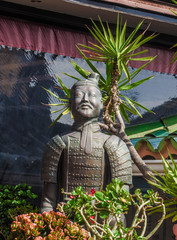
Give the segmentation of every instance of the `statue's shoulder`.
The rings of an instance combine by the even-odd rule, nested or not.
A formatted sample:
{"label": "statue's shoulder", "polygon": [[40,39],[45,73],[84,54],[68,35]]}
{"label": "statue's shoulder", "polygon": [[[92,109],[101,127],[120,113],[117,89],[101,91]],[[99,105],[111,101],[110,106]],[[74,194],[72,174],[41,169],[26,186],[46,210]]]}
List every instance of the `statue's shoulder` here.
{"label": "statue's shoulder", "polygon": [[46,145],[46,146],[43,153],[41,168],[41,179],[45,182],[57,183],[57,172],[59,160],[64,148],[65,148],[65,144],[64,142],[59,135],[55,135],[57,136],[52,137]]}
{"label": "statue's shoulder", "polygon": [[64,142],[65,146],[69,146],[68,145],[69,138],[80,138],[80,133],[76,131],[71,131],[63,133],[60,137],[63,142]]}
{"label": "statue's shoulder", "polygon": [[55,135],[55,136],[51,138],[47,144],[48,147],[53,148],[61,148],[61,149],[65,148],[65,143],[62,138],[62,137],[59,136],[61,135]]}
{"label": "statue's shoulder", "polygon": [[116,151],[121,149],[125,152],[129,152],[129,151],[125,143],[122,139],[115,135],[112,135],[108,137],[104,144],[104,148],[109,151],[111,150],[112,152],[113,150]]}
{"label": "statue's shoulder", "polygon": [[118,178],[123,182],[126,184],[131,185],[132,183],[132,162],[130,153],[127,146],[126,145],[123,140],[118,137],[114,135],[111,135],[107,140],[104,145],[105,150],[108,156],[111,169],[112,177],[113,178]]}

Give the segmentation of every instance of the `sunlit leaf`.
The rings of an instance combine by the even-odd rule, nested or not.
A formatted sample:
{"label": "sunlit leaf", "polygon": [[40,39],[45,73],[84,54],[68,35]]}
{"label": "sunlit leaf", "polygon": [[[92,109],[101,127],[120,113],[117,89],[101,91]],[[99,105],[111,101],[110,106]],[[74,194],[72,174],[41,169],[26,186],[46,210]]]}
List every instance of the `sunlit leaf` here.
{"label": "sunlit leaf", "polygon": [[128,37],[124,43],[122,45],[120,49],[120,51],[123,50],[127,45],[128,47],[128,45],[132,40],[137,32],[141,26],[143,22],[144,21],[140,21],[136,27]]}
{"label": "sunlit leaf", "polygon": [[121,113],[123,117],[126,121],[128,124],[130,122],[129,119],[128,115],[123,105],[124,104],[120,104],[119,109],[120,107],[120,113]]}
{"label": "sunlit leaf", "polygon": [[57,74],[57,78],[64,92],[69,99],[70,97],[70,89],[65,86],[65,85],[59,77]]}
{"label": "sunlit leaf", "polygon": [[121,65],[128,79],[130,80],[130,73],[127,66],[124,62],[123,60],[121,63]]}
{"label": "sunlit leaf", "polygon": [[[129,99],[132,103],[145,110],[149,112],[154,114],[154,112],[149,109],[145,107],[139,103],[131,99]],[[124,95],[123,97],[125,97]]]}
{"label": "sunlit leaf", "polygon": [[68,108],[64,108],[66,109],[53,121],[50,125],[50,127],[56,123],[62,116],[67,114],[67,112],[68,114],[70,110],[69,107]]}
{"label": "sunlit leaf", "polygon": [[43,87],[42,88],[56,98],[63,102],[68,102],[68,100],[66,99],[62,99],[51,91]]}
{"label": "sunlit leaf", "polygon": [[129,90],[134,88],[140,85],[146,81],[152,79],[153,77],[154,76],[149,76],[151,77],[148,77],[144,79],[138,81],[130,84],[128,86],[128,84],[126,85],[122,85],[117,88],[121,91],[122,90]]}
{"label": "sunlit leaf", "polygon": [[105,79],[102,75],[98,70],[91,62],[80,49],[76,46],[78,50],[84,59],[87,63],[90,68],[91,68],[93,72],[98,73],[100,76],[100,80],[104,83],[105,83]]}
{"label": "sunlit leaf", "polygon": [[[127,101],[129,105],[133,108],[136,113],[142,118],[142,116],[138,110],[137,110],[135,106],[129,99],[129,97],[128,99],[125,95],[124,97]],[[123,100],[122,99],[122,101],[123,101]]]}
{"label": "sunlit leaf", "polygon": [[138,113],[136,111],[129,107],[124,103],[122,102],[121,106],[122,104],[124,108],[133,114],[136,115]]}
{"label": "sunlit leaf", "polygon": [[62,72],[63,74],[78,81],[82,80],[74,76],[67,73]]}
{"label": "sunlit leaf", "polygon": [[87,78],[89,74],[89,72],[80,67],[80,66],[73,61],[71,61],[71,63],[76,71],[82,76],[82,77]]}

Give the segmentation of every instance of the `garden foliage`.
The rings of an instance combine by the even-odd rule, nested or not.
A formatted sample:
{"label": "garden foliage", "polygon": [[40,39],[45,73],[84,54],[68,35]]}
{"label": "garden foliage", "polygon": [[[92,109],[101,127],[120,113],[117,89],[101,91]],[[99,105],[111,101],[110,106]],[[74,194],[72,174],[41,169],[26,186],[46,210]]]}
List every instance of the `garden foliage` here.
{"label": "garden foliage", "polygon": [[33,207],[32,200],[38,198],[36,197],[38,196],[31,192],[31,187],[26,184],[19,184],[14,186],[10,185],[0,185],[0,239],[10,239],[10,230],[11,224],[15,217],[16,216],[23,213],[36,212],[38,211],[37,207]]}
{"label": "garden foliage", "polygon": [[[71,193],[65,193],[70,195],[71,200],[66,203],[63,208],[60,204],[58,209],[63,209],[68,216],[72,218],[77,222],[85,225],[86,229],[90,232],[92,237],[97,240],[101,239],[118,240],[116,239],[125,240],[129,240],[142,239],[146,240],[151,238],[151,236],[155,233],[162,223],[165,217],[165,208],[163,203],[163,199],[156,193],[152,190],[148,190],[146,194],[142,195],[141,191],[137,189],[134,194],[131,194],[123,188],[124,184],[117,178],[111,183],[107,186],[105,191],[100,191],[94,192],[94,190],[90,193],[84,192],[81,186],[77,188]],[[146,232],[147,228],[148,216],[147,211],[154,206],[160,206],[163,210],[161,216],[157,224],[151,232],[147,234]],[[124,222],[124,218],[128,213],[130,206],[134,206],[135,212],[132,221],[130,225],[125,227]]]}
{"label": "garden foliage", "polygon": [[[156,189],[158,189],[162,191],[165,199],[165,203],[166,211],[168,214],[167,213],[166,218],[172,218],[172,222],[176,222],[177,220],[177,174],[177,165],[174,160],[172,156],[169,151],[169,154],[171,162],[171,163],[166,159],[162,156],[162,160],[164,171],[164,175],[162,175],[157,172],[153,170],[156,176],[150,176],[156,181],[148,181],[150,184],[156,187]],[[152,209],[151,213],[157,212],[161,212],[162,210],[160,206],[158,207]]]}

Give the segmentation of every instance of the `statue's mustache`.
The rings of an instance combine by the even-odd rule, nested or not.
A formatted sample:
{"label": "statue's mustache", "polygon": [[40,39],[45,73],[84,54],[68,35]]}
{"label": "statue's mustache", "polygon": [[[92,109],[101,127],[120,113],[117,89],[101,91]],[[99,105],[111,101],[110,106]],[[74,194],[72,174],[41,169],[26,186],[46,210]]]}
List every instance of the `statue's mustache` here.
{"label": "statue's mustache", "polygon": [[78,109],[84,107],[88,107],[92,109],[93,109],[93,106],[91,104],[87,103],[81,103],[80,105],[79,103]]}

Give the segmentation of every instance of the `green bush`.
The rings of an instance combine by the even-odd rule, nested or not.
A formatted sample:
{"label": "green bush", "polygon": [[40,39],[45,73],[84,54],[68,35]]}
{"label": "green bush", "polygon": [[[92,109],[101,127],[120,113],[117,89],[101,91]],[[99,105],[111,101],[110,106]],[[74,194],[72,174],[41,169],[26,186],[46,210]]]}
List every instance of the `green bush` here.
{"label": "green bush", "polygon": [[10,185],[0,185],[0,240],[7,239],[11,239],[11,224],[15,217],[16,216],[23,213],[36,212],[38,211],[37,207],[33,207],[32,200],[38,198],[36,197],[38,196],[31,192],[31,187],[26,184],[19,184],[14,186]]}
{"label": "green bush", "polygon": [[[165,207],[163,203],[163,199],[156,193],[152,190],[147,190],[147,193],[143,195],[140,189],[137,189],[134,194],[131,194],[123,188],[125,184],[117,178],[108,185],[107,185],[105,190],[95,192],[93,188],[91,193],[84,192],[81,186],[77,188],[71,193],[64,193],[70,195],[70,199],[63,207],[60,203],[57,209],[63,210],[68,216],[73,218],[77,223],[84,224],[91,235],[94,239],[99,240],[105,239],[108,240],[146,240],[151,239],[152,235],[156,232],[161,225],[165,217]],[[154,206],[161,207],[163,211],[157,223],[151,231],[152,232],[147,233],[148,219],[148,211]],[[130,206],[134,207],[135,212],[131,221],[126,227],[124,224],[124,220],[123,216],[128,215]]]}

